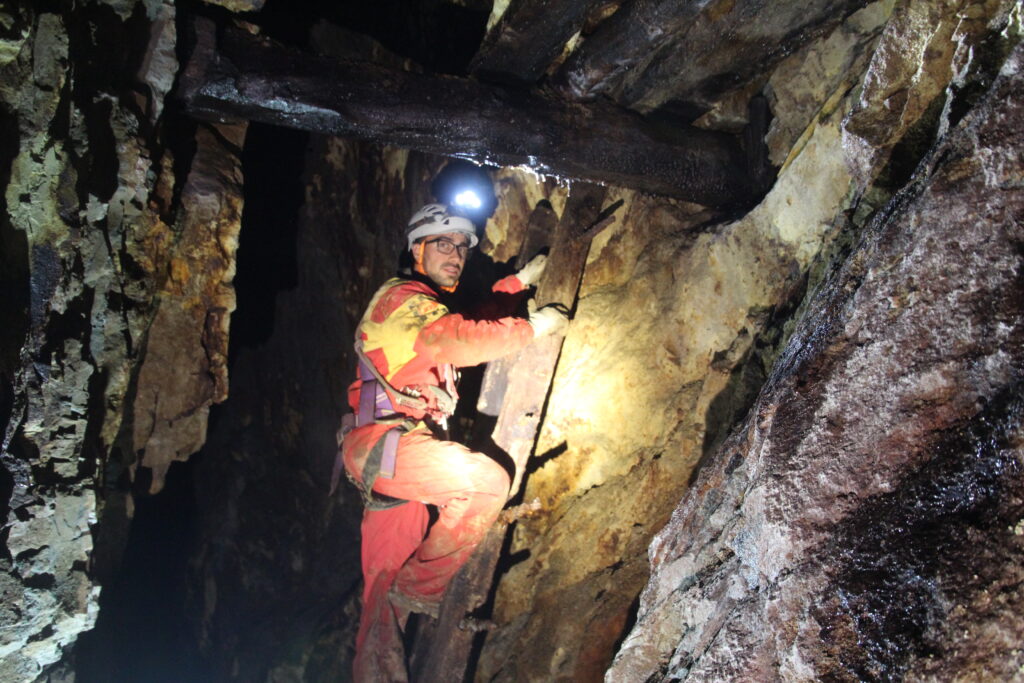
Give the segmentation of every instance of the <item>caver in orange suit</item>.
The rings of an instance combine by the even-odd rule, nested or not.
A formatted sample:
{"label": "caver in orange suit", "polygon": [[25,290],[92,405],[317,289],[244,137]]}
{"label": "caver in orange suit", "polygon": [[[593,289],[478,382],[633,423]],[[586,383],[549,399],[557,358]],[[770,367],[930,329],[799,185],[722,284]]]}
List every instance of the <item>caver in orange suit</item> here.
{"label": "caver in orange suit", "polygon": [[[439,604],[446,585],[480,541],[506,502],[510,482],[506,471],[492,459],[457,443],[438,439],[422,419],[431,412],[398,406],[395,410],[416,420],[414,428],[399,438],[393,478],[377,477],[372,491],[409,502],[385,510],[365,510],[362,525],[363,610],[357,639],[356,680],[402,680],[405,675],[401,659],[400,630],[406,616],[391,606],[387,593],[394,583],[400,593],[423,603]],[[357,334],[366,356],[393,387],[408,388],[428,397],[427,385],[444,386],[452,367],[474,366],[522,348],[533,339],[533,331],[527,319],[489,315],[479,320],[448,312],[431,285],[421,281],[396,278],[386,283],[373,298]],[[372,448],[393,424],[370,424],[356,428],[344,438],[343,454],[346,471],[362,483],[364,465]],[[496,283],[494,293],[506,296],[505,308],[515,305],[510,295],[523,290],[520,281],[513,275]],[[439,517],[424,539],[428,522],[427,503],[438,507]],[[360,379],[350,387],[350,406],[358,411]]]}
{"label": "caver in orange suit", "polygon": [[[455,407],[454,368],[480,364],[518,350],[536,337],[565,327],[565,314],[551,306],[531,311],[529,320],[509,316],[526,286],[536,281],[543,268],[543,258],[536,259],[518,274],[502,279],[493,288],[491,298],[470,316],[450,312],[439,299],[439,290],[455,288],[469,250],[478,242],[471,222],[439,204],[430,204],[413,216],[406,234],[416,273],[387,281],[374,296],[357,330],[356,343],[361,358],[359,378],[350,386],[349,401],[358,426],[344,436],[341,453],[346,473],[362,489],[367,506],[362,523],[363,610],[357,639],[354,669],[355,681],[404,681],[406,677],[401,631],[410,610],[434,612],[451,578],[470,556],[508,499],[509,477],[505,470],[487,456],[438,437],[435,431]],[[428,504],[438,507],[438,520],[428,529]]]}

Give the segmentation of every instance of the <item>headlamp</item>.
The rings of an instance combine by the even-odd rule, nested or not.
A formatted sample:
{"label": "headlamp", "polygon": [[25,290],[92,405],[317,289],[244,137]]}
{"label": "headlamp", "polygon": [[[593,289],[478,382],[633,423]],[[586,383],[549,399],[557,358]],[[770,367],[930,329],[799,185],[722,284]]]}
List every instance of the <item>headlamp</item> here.
{"label": "headlamp", "polygon": [[448,205],[459,214],[467,218],[477,225],[482,226],[493,213],[497,204],[492,180],[487,169],[465,160],[457,159],[449,162],[438,174],[433,181],[431,189],[436,201]]}
{"label": "headlamp", "polygon": [[454,205],[464,209],[474,210],[479,209],[482,205],[482,201],[479,195],[472,189],[468,188],[457,192],[453,201]]}

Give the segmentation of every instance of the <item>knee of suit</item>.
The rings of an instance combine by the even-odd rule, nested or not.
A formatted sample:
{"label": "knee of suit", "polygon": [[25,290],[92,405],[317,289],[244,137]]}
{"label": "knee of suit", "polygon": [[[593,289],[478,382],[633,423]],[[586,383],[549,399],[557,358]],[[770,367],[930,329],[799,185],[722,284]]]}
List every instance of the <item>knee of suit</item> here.
{"label": "knee of suit", "polygon": [[508,494],[511,483],[509,476],[505,469],[495,461],[488,459],[488,465],[485,469],[481,478],[481,485],[480,492],[482,493],[499,497],[504,501]]}

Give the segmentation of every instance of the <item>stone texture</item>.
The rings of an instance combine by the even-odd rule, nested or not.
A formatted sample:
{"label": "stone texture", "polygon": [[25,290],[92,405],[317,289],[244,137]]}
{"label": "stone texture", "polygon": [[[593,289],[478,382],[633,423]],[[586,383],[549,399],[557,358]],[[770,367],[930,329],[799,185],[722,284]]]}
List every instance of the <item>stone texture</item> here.
{"label": "stone texture", "polygon": [[[721,223],[689,206],[627,195],[621,222],[595,240],[575,320],[564,348],[524,499],[540,498],[544,509],[540,517],[520,523],[513,536],[510,567],[500,581],[494,608],[499,627],[486,642],[477,675],[479,680],[598,679],[596,657],[607,664],[622,634],[614,625],[628,623],[630,606],[645,579],[640,550],[661,526],[699,468],[714,460],[716,450],[733,423],[742,419],[773,364],[805,286],[828,273],[822,249],[841,260],[858,228],[889,197],[886,191],[862,185],[871,175],[853,177],[847,164],[848,140],[843,123],[860,94],[859,79],[890,8],[882,2],[852,16],[839,30],[779,67],[770,79],[776,116],[770,142],[775,161],[784,164],[775,187],[758,207],[737,222]],[[638,637],[638,648],[663,648],[681,634],[654,637],[647,632]],[[704,626],[705,609],[689,621],[713,632],[714,622]],[[622,680],[644,680],[646,675],[630,669]]]}
{"label": "stone texture", "polygon": [[158,3],[153,1],[147,4],[147,18],[151,21],[149,39],[144,59],[140,65],[136,77],[148,87],[150,92],[150,107],[149,116],[151,123],[155,123],[162,113],[165,99],[173,84],[178,70],[178,65],[175,49],[177,41],[177,33],[175,21],[176,11],[173,3],[167,0]]}
{"label": "stone texture", "polygon": [[650,549],[654,576],[641,597],[639,618],[605,680],[860,680],[874,678],[1008,680],[1017,676],[1024,659],[1015,644],[1022,629],[1021,562],[1024,549],[1019,530],[1024,494],[1021,387],[1024,350],[1021,217],[1024,213],[1021,155],[1024,106],[1022,83],[1024,48],[1016,49],[984,101],[928,156],[914,180],[871,222],[850,257],[817,292],[748,417],[709,462]]}
{"label": "stone texture", "polygon": [[209,406],[228,397],[227,374],[228,328],[235,301],[233,281],[242,207],[240,153],[246,125],[210,127],[199,127],[196,139],[196,153],[180,199],[184,208],[177,225],[180,232],[167,264],[155,317],[148,330],[144,359],[138,373],[133,425],[133,448],[140,453],[139,463],[151,471],[150,493],[159,492],[169,464],[197,452],[205,441]]}
{"label": "stone texture", "polygon": [[501,168],[496,170],[493,178],[498,205],[494,214],[487,222],[480,250],[498,263],[511,263],[520,254],[529,217],[538,202],[547,201],[559,216],[564,208],[569,187],[557,184],[556,179],[537,175],[525,168]]}
{"label": "stone texture", "polygon": [[[180,141],[166,139],[162,103],[176,70],[173,4],[121,2],[10,8],[0,12],[0,106],[3,127],[0,149],[5,210],[0,221],[4,327],[0,371],[5,386],[0,400],[5,538],[0,678],[9,682],[70,675],[62,662],[79,633],[95,624],[100,579],[114,572],[132,512],[130,488],[135,456],[125,430],[125,412],[131,408],[136,371],[156,309],[154,301],[187,224],[178,222],[174,155]],[[222,337],[208,345],[217,363],[224,364],[226,321],[204,328]],[[150,44],[127,39],[131,29],[150,33]],[[230,279],[230,271],[221,270],[219,280]],[[191,152],[181,145],[182,162]]]}
{"label": "stone texture", "polygon": [[723,222],[695,207],[620,191],[606,200],[625,199],[620,220],[594,240],[576,315],[565,342],[524,499],[541,498],[543,513],[517,526],[510,552],[527,556],[500,579],[494,614],[502,627],[485,646],[478,675],[484,680],[596,680],[607,665],[645,578],[643,549],[670,513],[695,467],[746,409],[771,366],[782,325],[802,293],[814,256],[838,233],[838,217],[851,203],[851,177],[843,161],[840,127],[845,108],[841,105],[815,127],[812,136],[763,202],[739,221]]}
{"label": "stone texture", "polygon": [[772,73],[765,88],[774,116],[766,139],[771,163],[782,168],[800,153],[818,118],[829,116],[851,89],[860,85],[866,64],[874,53],[870,46],[877,38],[892,12],[893,0],[885,0],[867,5],[839,26],[825,39],[807,47],[783,61]]}
{"label": "stone texture", "polygon": [[0,53],[0,66],[4,66],[16,59],[30,34],[31,27],[25,12],[19,7],[6,7],[0,13]]}
{"label": "stone texture", "polygon": [[[57,319],[76,317],[81,309],[82,281],[67,274],[77,241],[69,234],[66,208],[75,178],[65,146],[48,144],[47,128],[62,102],[60,91],[67,79],[68,40],[63,16],[48,13],[35,17],[34,30],[21,33],[18,54],[3,66],[0,90],[6,111],[14,115],[13,145],[4,146],[10,181],[5,190],[4,243],[21,252],[5,257],[5,265],[29,281],[22,304],[4,324],[13,327],[4,340],[22,346],[9,369],[13,391],[10,413],[4,414],[2,460],[5,471],[5,551],[2,565],[4,605],[0,643],[0,678],[13,681],[30,680],[59,659],[65,647],[94,622],[97,591],[85,574],[85,564],[93,544],[88,528],[95,515],[96,499],[79,471],[88,467],[82,452],[82,438],[87,428],[90,382],[95,370],[85,339],[48,339]],[[8,283],[5,272],[5,296],[21,288]]]}
{"label": "stone texture", "polygon": [[978,87],[986,88],[1002,60],[1000,53],[1016,40],[1012,36],[1020,31],[1019,3],[1008,0],[953,0],[938,2],[923,0],[899,4],[885,27],[864,80],[859,103],[844,127],[845,142],[850,153],[850,165],[863,184],[870,182],[889,158],[894,147],[901,142],[912,149],[912,163],[922,156],[937,135],[941,134],[963,114],[965,103],[953,104],[961,94],[970,97]]}
{"label": "stone texture", "polygon": [[263,6],[266,0],[203,0],[208,4],[223,7],[233,12],[248,12],[259,11]]}

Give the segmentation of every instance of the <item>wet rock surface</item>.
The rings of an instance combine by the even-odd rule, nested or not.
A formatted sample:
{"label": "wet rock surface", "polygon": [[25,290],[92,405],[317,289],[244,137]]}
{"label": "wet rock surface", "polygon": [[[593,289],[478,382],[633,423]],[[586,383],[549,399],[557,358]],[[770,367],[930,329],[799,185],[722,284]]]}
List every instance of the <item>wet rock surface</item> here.
{"label": "wet rock surface", "polygon": [[[719,222],[698,208],[624,193],[623,221],[601,235],[592,247],[575,319],[564,344],[535,457],[529,465],[524,500],[540,497],[543,513],[518,525],[509,552],[519,560],[500,581],[494,608],[503,632],[484,646],[480,676],[507,680],[565,678],[593,681],[608,663],[646,577],[644,549],[667,519],[695,466],[724,435],[721,430],[744,413],[773,360],[781,325],[800,297],[813,256],[837,234],[832,218],[846,206],[851,179],[841,161],[837,116],[820,130],[788,177],[782,176],[761,207],[737,222]],[[789,221],[779,220],[812,173],[816,186]]]}
{"label": "wet rock surface", "polygon": [[816,293],[751,412],[704,469],[651,548],[653,575],[641,598],[638,621],[608,674],[608,680],[835,679],[967,677],[1009,680],[1022,665],[1020,650],[1008,645],[1022,629],[1020,599],[1022,472],[1020,388],[1024,333],[1022,310],[1020,123],[1024,113],[1020,68],[1024,50],[1016,49],[989,94],[929,156],[916,176],[871,222],[848,260]]}
{"label": "wet rock surface", "polygon": [[834,108],[810,125],[800,109],[782,110],[777,121],[806,128],[806,139],[765,200],[746,216],[732,222],[696,206],[621,191],[605,200],[625,199],[619,221],[594,240],[573,325],[565,342],[534,459],[529,465],[524,499],[541,498],[543,513],[517,525],[510,548],[511,566],[499,581],[494,614],[500,626],[484,645],[478,675],[483,680],[600,679],[633,616],[637,596],[647,579],[646,546],[666,522],[697,466],[707,459],[735,421],[742,418],[768,374],[819,253],[840,239],[849,226],[841,217],[852,201],[854,186],[842,153],[841,121],[853,102],[840,82]]}
{"label": "wet rock surface", "polygon": [[[871,61],[877,66],[883,58],[872,52],[877,37],[888,30],[890,6],[879,2],[854,15],[839,30],[782,64],[771,79],[776,114],[770,139],[774,160],[784,165],[774,188],[758,207],[739,221],[723,223],[690,207],[627,197],[623,223],[595,241],[574,324],[566,341],[524,498],[540,497],[545,509],[538,519],[521,522],[512,540],[508,572],[501,578],[494,605],[499,628],[484,645],[477,677],[481,680],[594,679],[594,652],[609,658],[626,634],[610,624],[628,624],[646,567],[638,552],[670,515],[673,497],[684,492],[699,468],[736,468],[732,451],[718,448],[733,424],[743,419],[807,302],[799,303],[809,285],[812,294],[847,258],[865,220],[887,201],[895,174],[875,169],[877,184],[867,183],[857,170],[858,150],[848,144],[847,122],[884,102],[865,107],[859,80]],[[710,639],[725,618],[702,603],[680,617],[675,596],[651,627],[633,634],[636,651],[672,651],[691,630]],[[835,428],[809,420],[792,429],[823,429],[820,449],[806,458],[820,458],[826,473],[793,484],[784,500],[799,499],[832,474]],[[707,525],[716,525],[719,493],[713,490],[690,524],[663,533],[680,544]],[[723,669],[709,664],[708,680],[803,676],[800,669]],[[819,515],[837,515],[847,497],[870,490],[877,469],[864,468],[871,473],[819,503]],[[619,680],[671,679],[688,671],[681,655],[671,669],[620,669]],[[894,373],[923,341],[908,335],[883,345]],[[988,37],[1016,31],[1005,19],[1006,6],[988,5],[983,19]],[[919,107],[907,120],[904,130],[948,130],[952,118],[932,118]],[[955,51],[947,51],[944,58],[919,69],[918,81],[941,80]],[[902,414],[874,407],[878,430],[900,434]],[[928,147],[900,143],[898,164],[916,166]],[[702,567],[686,566],[664,580],[703,583]],[[895,657],[852,675],[883,676],[900,669]],[[772,547],[771,530],[756,527],[743,540]],[[765,638],[766,625],[758,622],[736,653]],[[707,550],[709,564],[729,562],[732,548]],[[963,17],[949,13],[950,26],[927,26],[922,31],[952,33]],[[740,584],[723,582],[708,604],[730,592],[741,596]],[[844,382],[835,388],[836,421],[843,419]],[[984,57],[963,75],[974,82],[982,79]],[[900,436],[907,447],[926,437],[924,430]],[[900,626],[892,626],[879,642],[901,641]],[[937,269],[930,278],[974,277]],[[809,348],[807,338],[789,342],[789,349]],[[793,515],[793,503],[785,502],[778,517]],[[662,627],[674,619],[686,624],[671,632]],[[786,556],[786,549],[765,550],[765,557]],[[938,96],[939,101],[955,100],[955,88]],[[984,209],[972,219],[983,224]]]}
{"label": "wet rock surface", "polygon": [[[885,172],[889,184],[902,185],[913,170],[913,165],[933,143],[963,116],[977,97],[989,87],[1005,57],[1005,49],[1013,44],[1012,33],[1000,36],[997,28],[1017,24],[1015,4],[1004,2],[908,2],[896,6],[880,37],[864,79],[858,105],[844,126],[844,137],[855,173],[865,183],[870,182],[888,162]],[[908,153],[910,162],[900,156]]]}

